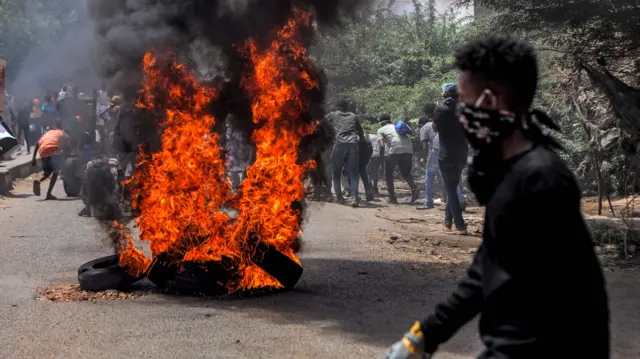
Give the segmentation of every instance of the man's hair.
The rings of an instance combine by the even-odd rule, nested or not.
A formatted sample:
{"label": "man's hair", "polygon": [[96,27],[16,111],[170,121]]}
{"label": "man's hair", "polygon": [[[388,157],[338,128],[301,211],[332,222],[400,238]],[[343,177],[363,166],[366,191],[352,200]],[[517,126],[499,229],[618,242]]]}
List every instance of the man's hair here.
{"label": "man's hair", "polygon": [[425,116],[421,116],[418,121],[418,123],[421,127],[422,126],[429,122],[429,117]]}
{"label": "man's hair", "polygon": [[388,114],[383,114],[379,117],[379,121],[380,123],[385,122],[391,122],[391,116]]}
{"label": "man's hair", "polygon": [[423,108],[423,115],[428,116],[432,116],[435,110],[436,106],[434,103],[428,103],[430,104],[426,104]]}
{"label": "man's hair", "polygon": [[513,110],[526,110],[531,106],[537,89],[538,75],[537,57],[534,50],[530,45],[508,36],[496,35],[475,38],[456,51],[455,58],[455,66],[462,71],[467,71],[475,78],[486,83],[487,86],[501,87],[507,95],[506,101]]}
{"label": "man's hair", "polygon": [[337,101],[336,106],[337,109],[343,111],[345,111],[349,109],[349,101],[345,99],[341,99]]}

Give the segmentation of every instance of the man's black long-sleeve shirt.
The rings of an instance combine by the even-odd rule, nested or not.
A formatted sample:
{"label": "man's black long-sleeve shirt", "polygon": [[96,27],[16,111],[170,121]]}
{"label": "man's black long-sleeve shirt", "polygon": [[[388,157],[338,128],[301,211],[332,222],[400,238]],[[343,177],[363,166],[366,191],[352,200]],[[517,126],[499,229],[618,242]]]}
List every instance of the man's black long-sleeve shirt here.
{"label": "man's black long-sleeve shirt", "polygon": [[483,240],[466,277],[447,301],[437,306],[434,313],[421,323],[427,352],[434,352],[440,344],[446,341],[463,325],[480,313],[480,336],[486,348],[479,358],[609,358],[609,320],[608,303],[603,275],[587,228],[580,212],[580,191],[571,172],[554,152],[541,145],[504,163],[503,177],[486,209]]}

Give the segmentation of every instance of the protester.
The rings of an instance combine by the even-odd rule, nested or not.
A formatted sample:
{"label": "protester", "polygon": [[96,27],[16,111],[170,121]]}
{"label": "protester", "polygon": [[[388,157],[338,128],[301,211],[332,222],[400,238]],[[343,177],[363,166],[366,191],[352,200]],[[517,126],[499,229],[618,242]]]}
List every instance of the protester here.
{"label": "protester", "polygon": [[44,130],[46,131],[53,128],[57,120],[56,103],[54,95],[47,93],[45,96],[45,100],[42,106],[42,118],[41,123]]}
{"label": "protester", "polygon": [[[454,199],[458,197],[458,190],[463,169],[466,165],[468,153],[468,147],[463,130],[458,121],[456,113],[456,108],[458,101],[457,84],[449,83],[442,86],[444,96],[445,100],[443,104],[436,107],[434,114],[433,130],[438,133],[439,145],[439,152],[438,156],[440,172],[442,176],[446,193],[447,199]],[[461,205],[459,201],[453,200],[447,200],[445,208],[445,215],[443,225],[446,232],[452,232],[453,225],[455,222],[455,229],[453,233],[466,236],[467,232],[466,224],[463,218]]]}
{"label": "protester", "polygon": [[[366,201],[369,202],[374,200],[374,196],[372,186],[367,172],[367,168],[374,148],[365,135],[358,140],[359,152],[359,172],[365,191],[366,197]],[[345,197],[351,197],[351,183],[345,170],[343,170],[341,179],[343,187],[348,188],[344,192]]]}
{"label": "protester", "polygon": [[373,146],[365,135],[360,136],[358,144],[359,146],[359,173],[363,183],[365,191],[366,197],[367,202],[373,201],[374,197],[373,188],[367,172],[367,168],[374,151]]}
{"label": "protester", "polygon": [[[433,193],[435,180],[439,175],[439,163],[438,159],[439,153],[439,136],[433,129],[433,122],[428,120],[430,119],[426,115],[423,119],[424,124],[420,130],[420,138],[422,151],[426,169],[425,185],[426,189],[426,202],[424,206],[417,207],[418,210],[433,209],[434,207]],[[464,197],[460,186],[457,187],[457,197],[463,208]],[[443,188],[443,198],[446,203],[446,188]]]}
{"label": "protester", "polygon": [[368,164],[367,165],[367,173],[372,183],[372,191],[374,195],[379,195],[379,190],[378,186],[379,176],[380,170],[384,161],[384,147],[376,134],[368,134],[368,140],[372,147],[372,154]]}
{"label": "protester", "polygon": [[134,104],[129,102],[123,105],[120,113],[114,126],[114,147],[117,154],[117,159],[119,167],[118,171],[121,181],[131,177],[136,168],[136,158],[138,141],[136,127],[134,121],[133,114]]}
{"label": "protester", "polygon": [[32,103],[29,101],[23,101],[18,109],[17,120],[18,129],[17,138],[21,146],[23,142],[26,143],[27,149],[27,154],[31,154],[30,150],[31,146],[29,132],[30,134],[30,128],[32,109]]}
{"label": "protester", "polygon": [[419,196],[419,189],[415,183],[412,175],[413,147],[412,142],[409,136],[400,134],[396,131],[396,127],[391,121],[390,115],[385,114],[381,116],[379,121],[382,126],[377,132],[378,141],[381,141],[388,150],[388,156],[386,162],[385,171],[386,183],[390,198],[389,201],[392,204],[398,204],[397,197],[395,191],[393,175],[396,167],[398,167],[403,178],[410,186],[412,195],[411,202],[415,202]]}
{"label": "protester", "polygon": [[103,85],[101,89],[97,92],[96,97],[96,130],[103,143],[108,143],[107,138],[107,127],[111,121],[110,111],[111,107],[111,102],[106,89],[106,85]]}
{"label": "protester", "polygon": [[480,314],[480,336],[486,347],[480,358],[576,358],[607,359],[610,354],[608,302],[603,275],[587,228],[580,212],[580,190],[570,170],[554,151],[560,146],[544,132],[540,125],[558,129],[544,113],[530,109],[537,88],[538,70],[535,52],[530,46],[507,37],[492,36],[473,40],[456,53],[455,64],[462,72],[458,81],[462,114],[460,118],[474,153],[470,169],[469,182],[480,203],[487,206],[482,242],[467,275],[450,298],[436,307],[434,314],[415,324],[402,340],[391,347],[386,357],[392,359],[427,357],[476,315]]}
{"label": "protester", "polygon": [[51,177],[49,187],[46,196],[46,200],[56,200],[57,198],[51,194],[58,177],[58,173],[61,168],[63,160],[63,152],[69,149],[70,140],[66,133],[60,128],[62,124],[58,124],[56,129],[49,130],[43,135],[37,143],[33,155],[31,166],[36,166],[36,156],[39,152],[42,164],[42,168],[44,173],[42,179],[33,181],[33,193],[39,197],[41,193],[40,183]]}
{"label": "protester", "polygon": [[335,141],[332,154],[333,176],[334,189],[337,199],[337,203],[345,203],[341,187],[341,177],[342,169],[345,167],[349,178],[351,194],[350,201],[350,205],[354,207],[359,206],[358,185],[359,187],[359,149],[358,142],[360,137],[364,137],[364,133],[358,118],[354,113],[348,111],[349,103],[344,100],[340,100],[337,105],[337,110],[327,115],[328,120],[334,130],[335,137]]}

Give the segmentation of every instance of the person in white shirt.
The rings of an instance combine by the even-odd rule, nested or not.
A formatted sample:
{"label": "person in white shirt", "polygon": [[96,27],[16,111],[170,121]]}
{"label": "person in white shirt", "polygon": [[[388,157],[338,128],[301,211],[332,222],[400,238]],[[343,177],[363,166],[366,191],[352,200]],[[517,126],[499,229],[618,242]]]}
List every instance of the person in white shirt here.
{"label": "person in white shirt", "polygon": [[398,134],[389,114],[381,115],[379,122],[383,125],[377,132],[377,136],[387,149],[389,155],[386,162],[385,172],[385,176],[387,187],[390,197],[389,203],[398,204],[394,186],[393,174],[396,167],[398,167],[403,178],[409,185],[412,191],[411,202],[415,202],[418,198],[420,189],[416,185],[411,172],[412,168],[413,154],[413,146],[410,136]]}

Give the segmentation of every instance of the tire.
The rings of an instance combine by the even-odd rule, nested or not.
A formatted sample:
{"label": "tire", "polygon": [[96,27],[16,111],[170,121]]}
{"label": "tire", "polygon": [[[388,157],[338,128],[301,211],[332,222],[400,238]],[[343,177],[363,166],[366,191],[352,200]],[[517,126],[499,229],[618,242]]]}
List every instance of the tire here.
{"label": "tire", "polygon": [[276,279],[288,290],[293,289],[299,280],[303,273],[303,269],[300,265],[284,254],[275,248],[265,244],[259,244],[256,254],[253,258],[253,262],[266,272]]}
{"label": "tire", "polygon": [[116,255],[100,258],[86,263],[79,267],[78,272],[78,280],[80,284],[80,288],[84,290],[98,292],[108,290],[122,290],[127,289],[136,282],[142,279],[141,277],[134,277],[127,273],[125,269],[119,265],[119,257]]}
{"label": "tire", "polygon": [[192,262],[187,262],[178,268],[178,266],[168,264],[166,255],[161,255],[152,265],[146,276],[157,286],[171,293],[180,294],[209,295],[213,296],[227,294],[229,290],[224,286],[228,281],[228,272],[217,262],[200,263]]}
{"label": "tire", "polygon": [[72,197],[76,197],[80,194],[82,187],[82,182],[81,178],[77,176],[78,168],[80,166],[80,162],[78,158],[72,157],[66,159],[61,172],[62,176],[64,190],[67,196]]}

